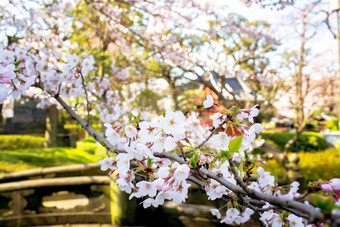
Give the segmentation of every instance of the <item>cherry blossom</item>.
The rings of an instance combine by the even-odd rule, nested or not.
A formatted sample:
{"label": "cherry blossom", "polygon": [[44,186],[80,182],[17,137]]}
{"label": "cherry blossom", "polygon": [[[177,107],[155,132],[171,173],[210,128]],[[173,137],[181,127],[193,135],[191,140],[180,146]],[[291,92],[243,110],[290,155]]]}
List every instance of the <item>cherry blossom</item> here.
{"label": "cherry blossom", "polygon": [[130,138],[135,138],[137,135],[137,129],[134,127],[130,125],[129,125],[125,127],[125,132],[127,137]]}
{"label": "cherry blossom", "polygon": [[229,138],[227,134],[223,132],[219,132],[219,133],[215,135],[211,138],[210,143],[215,147],[221,150],[228,150],[229,140],[230,142]]}
{"label": "cherry blossom", "polygon": [[172,110],[167,110],[166,113],[165,117],[164,117],[160,120],[159,125],[164,131],[165,133],[170,134],[171,134],[177,131],[182,131],[183,124],[185,119],[185,117],[183,113],[178,111],[176,112],[170,111]]}
{"label": "cherry blossom", "polygon": [[138,186],[139,190],[138,192],[140,197],[142,197],[146,195],[151,196],[149,197],[154,197],[156,194],[157,190],[155,186],[154,187],[153,183],[146,181],[141,181],[137,183],[136,186],[137,188]]}
{"label": "cherry blossom", "polygon": [[206,97],[206,99],[203,103],[204,108],[211,108],[209,107],[213,106],[214,102],[214,100],[212,96],[213,95],[208,94]]}
{"label": "cherry blossom", "polygon": [[101,170],[103,171],[107,171],[105,170],[111,169],[111,170],[115,169],[115,165],[114,167],[113,162],[110,158],[105,158],[102,160],[98,161],[98,164],[102,165],[101,166]]}
{"label": "cherry blossom", "polygon": [[290,214],[287,218],[289,222],[290,226],[295,227],[304,227],[303,220],[301,217],[297,217],[296,215],[292,214]]}
{"label": "cherry blossom", "polygon": [[213,215],[217,217],[218,219],[221,218],[221,215],[219,210],[214,208],[212,209],[210,209],[210,210],[212,214]]}
{"label": "cherry blossom", "polygon": [[181,165],[179,165],[176,169],[174,173],[174,178],[177,183],[178,183],[186,179],[187,179],[188,176],[190,172],[190,168],[185,164]]}
{"label": "cherry blossom", "polygon": [[[62,2],[55,2],[38,12],[34,10],[22,16],[31,22],[4,13],[3,20],[23,33],[22,41],[0,48],[0,104],[9,97],[15,98],[28,92],[32,84],[40,89],[33,95],[41,97],[40,108],[57,102],[74,118],[100,143],[106,148],[108,157],[98,162],[102,171],[110,170],[110,175],[115,176],[115,182],[121,190],[127,193],[132,197],[143,198],[143,207],[158,206],[169,200],[179,204],[186,201],[190,186],[189,182],[198,184],[206,193],[210,201],[220,198],[227,199],[226,206],[210,211],[220,220],[222,210],[227,212],[220,222],[239,225],[249,220],[254,211],[260,214],[260,219],[265,225],[280,226],[287,224],[294,226],[303,226],[304,219],[295,215],[302,214],[311,221],[322,220],[326,217],[315,207],[297,200],[299,183],[295,182],[288,185],[290,191],[284,190],[276,183],[275,178],[258,165],[260,157],[252,154],[256,136],[261,132],[262,126],[258,123],[254,123],[254,119],[259,113],[258,104],[249,109],[238,109],[240,107],[222,108],[211,116],[214,128],[209,131],[209,127],[201,124],[197,113],[191,113],[186,116],[179,111],[166,110],[165,115],[160,117],[150,112],[137,116],[141,110],[130,105],[143,90],[142,83],[124,84],[121,91],[112,89],[116,83],[124,82],[134,71],[139,52],[144,52],[150,48],[152,55],[147,57],[158,64],[170,66],[186,74],[190,73],[195,75],[197,66],[206,72],[215,70],[226,73],[225,59],[214,59],[209,54],[202,56],[202,47],[207,48],[222,49],[224,40],[220,39],[219,31],[223,31],[238,34],[242,32],[254,38],[264,38],[271,40],[269,36],[249,28],[238,27],[229,18],[213,10],[210,1],[164,1],[161,5],[156,1],[132,1],[129,10],[123,7],[98,2],[84,3],[99,15],[112,36],[112,47],[115,51],[110,73],[98,76],[95,72],[96,68],[95,58],[87,54],[80,55],[74,54],[79,47],[68,40],[64,41],[74,30],[63,29],[58,25],[58,21],[74,21],[77,29],[85,28],[85,22],[63,14]],[[207,27],[200,24],[199,36],[207,37],[208,42],[195,50],[186,46],[187,40],[174,34],[187,34],[193,27],[200,15],[216,16],[222,20]],[[339,198],[340,187],[339,178],[324,182],[319,182],[318,187],[325,192],[332,192],[335,198]],[[90,114],[99,118],[106,128],[104,136],[93,130]],[[215,104],[212,95],[208,95],[203,103],[204,108],[209,108]],[[251,174],[253,166],[257,167],[257,180],[244,180],[246,175]],[[131,20],[131,26],[114,20],[124,14]],[[35,19],[39,13],[48,13],[45,25]],[[229,145],[233,145],[233,154],[228,154]],[[89,102],[96,110],[90,110]],[[136,177],[137,174],[142,176],[142,180]],[[53,29],[61,33],[55,35]],[[127,95],[127,90],[131,91],[131,96]],[[119,58],[127,59],[120,63]],[[86,100],[79,105],[81,99]],[[289,201],[295,201],[288,206]]]}
{"label": "cherry blossom", "polygon": [[213,115],[209,117],[213,120],[213,126],[216,128],[217,127],[224,122],[226,118],[225,115],[222,114],[217,112],[218,113],[216,113]]}

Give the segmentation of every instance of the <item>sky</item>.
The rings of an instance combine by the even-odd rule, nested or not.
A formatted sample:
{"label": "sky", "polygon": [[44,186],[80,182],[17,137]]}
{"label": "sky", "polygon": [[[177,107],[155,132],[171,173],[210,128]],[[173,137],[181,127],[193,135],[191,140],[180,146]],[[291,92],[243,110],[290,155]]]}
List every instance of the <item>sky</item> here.
{"label": "sky", "polygon": [[[289,49],[297,49],[299,44],[297,37],[293,37],[291,34],[296,33],[291,26],[283,26],[284,21],[281,19],[284,17],[290,17],[294,15],[294,7],[300,7],[302,4],[310,2],[310,0],[298,0],[293,7],[289,6],[282,10],[278,10],[267,8],[262,8],[254,3],[250,8],[246,6],[239,1],[231,0],[217,0],[219,4],[229,4],[229,8],[230,12],[236,12],[244,16],[250,21],[257,20],[263,20],[269,22],[272,26],[272,31],[274,36],[281,37],[284,41],[278,49],[278,52]],[[324,22],[318,29],[316,37],[308,43],[307,47],[311,49],[313,55],[318,56],[322,53],[326,53],[319,57],[320,59],[315,58],[316,61],[321,62],[330,61],[337,65],[338,53],[337,54],[338,45],[337,41],[327,27]],[[330,12],[332,8],[331,5],[330,0],[322,0],[322,9],[326,12]],[[334,28],[333,32],[336,33],[336,12],[333,12],[329,18],[331,26]],[[326,17],[326,13],[322,13],[319,19],[322,20]],[[281,58],[273,56],[272,60],[274,63],[276,58]]]}

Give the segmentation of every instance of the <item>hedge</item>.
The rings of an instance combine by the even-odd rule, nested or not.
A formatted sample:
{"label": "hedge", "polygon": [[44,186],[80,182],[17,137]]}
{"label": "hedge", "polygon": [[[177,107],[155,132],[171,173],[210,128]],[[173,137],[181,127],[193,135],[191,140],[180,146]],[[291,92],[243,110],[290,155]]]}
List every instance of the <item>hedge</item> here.
{"label": "hedge", "polygon": [[[297,154],[300,158],[299,165],[302,167],[301,172],[304,176],[304,178],[306,185],[310,181],[322,181],[329,180],[333,178],[340,178],[340,161],[339,150],[332,148],[334,149],[327,149],[323,151],[315,152],[301,152]],[[280,178],[285,178],[285,172],[282,166],[274,160],[267,161],[267,165],[263,165],[264,171],[269,171],[273,175]]]}
{"label": "hedge", "polygon": [[[291,147],[289,151],[293,152],[302,151],[318,151],[323,150],[328,148],[327,142],[326,141],[323,135],[320,134],[315,132],[303,132],[297,142],[294,143]],[[294,137],[295,133],[269,133],[263,132],[265,133],[261,133],[261,137],[264,139],[274,142],[281,151],[283,151],[285,146],[290,139]]]}
{"label": "hedge", "polygon": [[0,135],[0,150],[13,150],[17,149],[36,148],[43,148],[45,139],[44,137],[31,136],[23,135]]}

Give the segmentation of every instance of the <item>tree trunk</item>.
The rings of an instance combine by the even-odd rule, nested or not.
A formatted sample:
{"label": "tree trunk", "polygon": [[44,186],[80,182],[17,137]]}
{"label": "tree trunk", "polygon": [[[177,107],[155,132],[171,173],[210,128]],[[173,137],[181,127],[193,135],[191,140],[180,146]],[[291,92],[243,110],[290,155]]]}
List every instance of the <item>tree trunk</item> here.
{"label": "tree trunk", "polygon": [[299,138],[302,132],[303,131],[297,128],[295,131],[296,133],[293,137],[293,138],[289,140],[285,146],[284,150],[284,154],[287,155],[290,148]]}
{"label": "tree trunk", "polygon": [[57,134],[57,129],[58,115],[58,111],[56,105],[51,105],[47,110],[48,116],[47,114],[46,121],[45,140],[45,147],[54,147],[56,146]]}

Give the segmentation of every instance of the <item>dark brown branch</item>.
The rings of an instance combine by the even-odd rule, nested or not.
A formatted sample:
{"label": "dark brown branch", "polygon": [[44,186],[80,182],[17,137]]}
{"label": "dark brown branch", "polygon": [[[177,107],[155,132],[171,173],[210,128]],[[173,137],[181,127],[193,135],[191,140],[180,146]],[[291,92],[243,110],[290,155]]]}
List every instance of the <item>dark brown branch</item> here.
{"label": "dark brown branch", "polygon": [[80,71],[79,75],[80,74],[82,80],[82,84],[85,94],[86,103],[87,117],[87,125],[90,125],[90,110],[89,103],[88,94],[85,83],[83,74]]}

